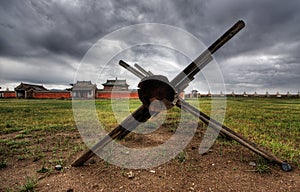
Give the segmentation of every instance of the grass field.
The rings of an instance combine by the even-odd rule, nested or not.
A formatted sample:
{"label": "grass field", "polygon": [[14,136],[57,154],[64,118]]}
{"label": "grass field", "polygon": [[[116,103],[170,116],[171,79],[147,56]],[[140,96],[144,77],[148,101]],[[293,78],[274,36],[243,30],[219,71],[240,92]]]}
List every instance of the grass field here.
{"label": "grass field", "polygon": [[[12,159],[20,161],[24,160],[43,161],[45,165],[52,164],[66,164],[73,155],[86,148],[78,134],[74,120],[72,109],[72,101],[68,100],[24,100],[11,99],[7,100],[0,100],[0,114],[1,118],[0,125],[0,168],[6,167]],[[225,124],[236,131],[280,157],[300,167],[300,99],[281,99],[259,98],[228,98],[226,111]],[[96,100],[97,111],[99,115],[104,114],[107,118],[102,120],[107,124],[111,123],[111,128],[116,124],[111,109],[109,100]],[[208,98],[201,98],[200,101],[201,108],[204,112],[209,113],[211,100]],[[141,104],[139,100],[132,100],[130,106],[131,111]],[[175,115],[179,111],[173,110],[171,115]],[[193,100],[187,100],[188,102],[193,103]],[[216,142],[226,142],[220,140]]]}
{"label": "grass field", "polygon": [[[267,150],[272,152],[283,159],[294,163],[300,166],[300,99],[290,99],[268,98],[227,98],[227,106],[224,124],[258,144],[266,148]],[[200,98],[200,105],[203,111],[209,112],[211,103],[210,99]]]}

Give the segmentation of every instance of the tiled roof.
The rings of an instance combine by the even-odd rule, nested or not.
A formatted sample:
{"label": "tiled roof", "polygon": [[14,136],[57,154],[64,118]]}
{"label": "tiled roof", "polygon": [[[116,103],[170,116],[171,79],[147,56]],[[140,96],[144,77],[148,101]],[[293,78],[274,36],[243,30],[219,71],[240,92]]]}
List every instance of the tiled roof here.
{"label": "tiled roof", "polygon": [[17,91],[26,91],[31,89],[37,91],[49,91],[42,85],[38,85],[23,83],[22,83],[14,89]]}
{"label": "tiled roof", "polygon": [[95,89],[96,87],[96,86],[94,83],[93,85],[91,81],[77,81],[75,85],[74,83],[72,90],[88,90]]}
{"label": "tiled roof", "polygon": [[107,80],[107,82],[102,84],[104,86],[121,86],[128,87],[129,86],[126,81],[127,80],[121,80],[115,79],[113,80]]}

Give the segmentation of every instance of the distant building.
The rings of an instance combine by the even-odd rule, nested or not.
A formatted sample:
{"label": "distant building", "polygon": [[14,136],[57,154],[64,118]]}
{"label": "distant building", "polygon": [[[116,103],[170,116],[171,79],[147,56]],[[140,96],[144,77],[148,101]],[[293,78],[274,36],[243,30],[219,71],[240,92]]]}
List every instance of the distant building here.
{"label": "distant building", "polygon": [[224,91],[220,91],[220,95],[218,96],[224,97],[226,95],[222,92]]}
{"label": "distant building", "polygon": [[104,88],[103,89],[103,90],[108,91],[113,91],[111,90],[118,91],[127,91],[129,86],[126,81],[127,80],[120,80],[116,78],[117,79],[111,80],[107,80],[107,82],[102,84]]}
{"label": "distant building", "polygon": [[[92,83],[91,81],[78,81],[74,84],[71,84],[73,88],[69,88],[64,90],[51,89],[51,90],[46,89],[43,85],[38,85],[20,82],[22,83],[16,87],[13,92],[8,89],[0,91],[0,98],[20,98],[51,99],[67,99],[76,98],[99,99],[111,99],[109,98],[120,99],[139,98],[138,91],[137,89],[129,89],[129,84],[127,84],[126,80],[121,80],[117,78],[114,79],[107,79],[105,83],[102,84],[104,88],[100,89],[97,89],[97,85]],[[241,97],[255,97],[284,98],[300,98],[300,91],[294,95],[289,92],[285,94],[281,94],[278,92],[274,94],[270,94],[268,91],[264,94],[258,94],[255,90],[254,94],[249,94],[245,92],[237,94],[233,91],[230,93],[226,94],[223,92],[212,94],[209,89],[207,94],[201,94],[195,89],[189,93],[185,94],[184,92],[179,93],[181,98],[187,98],[214,97],[222,96]]]}
{"label": "distant building", "polygon": [[211,90],[208,90],[207,97],[211,97],[212,95],[210,91]]}
{"label": "distant building", "polygon": [[45,99],[67,99],[71,97],[70,92],[71,91],[63,90],[50,90],[46,89],[43,85],[38,85],[25,83],[21,82],[21,84],[15,88],[15,91],[13,95],[13,93],[5,92],[4,94],[8,95],[6,97],[7,99],[9,95],[11,99],[12,98],[15,97],[19,98],[23,98],[30,99],[28,98]]}
{"label": "distant building", "polygon": [[72,97],[75,98],[86,98],[90,99],[95,98],[96,94],[97,87],[96,84],[92,84],[92,82],[90,81],[77,81],[75,84],[71,84],[74,86],[71,88],[72,92]]}
{"label": "distant building", "polygon": [[230,96],[235,97],[236,95],[234,92],[233,90]]}
{"label": "distant building", "polygon": [[0,91],[0,98],[24,98],[29,99],[27,98],[46,99],[66,99],[75,98],[98,99],[121,98],[138,98],[138,91],[134,89],[130,90],[128,89],[129,85],[127,84],[126,80],[121,80],[117,79],[111,80],[107,80],[107,82],[103,83],[104,89],[97,89],[97,85],[92,83],[91,81],[78,81],[74,84],[71,84],[73,88],[69,88],[64,90],[50,90],[46,89],[43,85],[39,85],[24,83],[23,82],[15,88],[15,91]]}
{"label": "distant building", "polygon": [[191,91],[191,97],[194,98],[198,98],[198,91],[194,89],[194,90]]}
{"label": "distant building", "polygon": [[16,96],[18,98],[33,98],[33,93],[35,92],[44,91],[48,91],[43,85],[39,85],[29,84],[21,82],[21,84],[15,88]]}
{"label": "distant building", "polygon": [[279,98],[283,97],[282,96],[279,92],[278,90],[276,93],[276,97]]}
{"label": "distant building", "polygon": [[103,89],[98,89],[97,92],[96,98],[102,99],[113,98],[139,98],[138,93],[138,91],[134,89],[129,90],[129,86],[126,81],[127,80],[121,80],[117,78],[114,79],[105,81],[107,82],[105,83],[103,83]]}

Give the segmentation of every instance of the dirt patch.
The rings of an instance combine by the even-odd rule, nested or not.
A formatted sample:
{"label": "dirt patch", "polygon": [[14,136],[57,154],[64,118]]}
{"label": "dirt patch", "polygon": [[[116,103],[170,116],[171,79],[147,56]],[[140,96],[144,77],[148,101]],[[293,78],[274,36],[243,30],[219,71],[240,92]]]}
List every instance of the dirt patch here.
{"label": "dirt patch", "polygon": [[[183,154],[160,166],[152,169],[126,169],[109,164],[96,156],[91,159],[82,167],[71,167],[70,165],[82,152],[77,152],[75,156],[69,157],[64,153],[61,155],[66,159],[63,170],[57,171],[53,168],[47,167],[51,170],[45,173],[37,173],[43,165],[42,160],[35,161],[29,160],[20,161],[13,159],[9,162],[6,168],[0,169],[0,191],[5,191],[9,189],[16,190],[26,182],[26,178],[33,177],[37,179],[36,191],[133,191],[300,191],[300,174],[299,169],[295,169],[291,172],[283,172],[278,165],[267,164],[268,169],[265,174],[256,172],[257,166],[248,165],[251,162],[259,163],[260,158],[248,150],[233,142],[229,141],[219,141],[211,148],[210,152],[204,155],[199,155],[198,150],[202,133],[198,130],[194,137],[190,143],[185,149]],[[148,138],[145,136],[131,135],[123,142],[127,142],[127,146],[148,146],[155,141],[158,145],[165,137],[168,138],[172,134],[169,130],[156,132],[157,135],[152,135]],[[65,135],[55,135],[52,137],[65,137]],[[52,139],[48,134],[47,139]]]}

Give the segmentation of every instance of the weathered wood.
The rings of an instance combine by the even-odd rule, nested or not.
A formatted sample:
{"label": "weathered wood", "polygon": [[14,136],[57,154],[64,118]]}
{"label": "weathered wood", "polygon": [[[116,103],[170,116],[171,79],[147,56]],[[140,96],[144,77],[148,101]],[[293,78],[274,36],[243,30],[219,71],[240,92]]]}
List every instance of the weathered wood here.
{"label": "weathered wood", "polygon": [[290,165],[278,158],[274,155],[257,146],[257,145],[229,128],[210,117],[196,108],[190,105],[176,95],[177,93],[182,91],[187,87],[189,82],[193,80],[195,75],[209,63],[212,59],[211,55],[221,47],[244,27],[245,23],[243,21],[239,21],[227,31],[196,59],[189,65],[170,82],[166,77],[159,75],[154,76],[151,72],[147,72],[142,68],[136,64],[137,69],[133,68],[125,62],[121,60],[119,64],[138,77],[142,80],[139,85],[139,97],[143,104],[140,108],[139,108],[112,131],[102,139],[95,144],[90,150],[85,153],[72,164],[72,166],[80,166],[110,142],[115,139],[122,139],[140,124],[138,122],[146,122],[151,116],[151,110],[156,114],[159,113],[162,108],[159,106],[150,107],[151,102],[158,100],[168,109],[174,106],[174,102],[176,101],[176,106],[194,115],[216,131],[235,140],[237,142],[270,161],[280,164],[284,171],[289,171],[292,169]]}
{"label": "weathered wood", "polygon": [[149,110],[142,105],[141,107],[140,107],[128,117],[119,125],[107,135],[105,136],[101,139],[89,150],[83,154],[71,164],[71,165],[75,167],[80,166],[82,165],[96,153],[103,148],[109,143],[113,140],[117,139],[120,140],[122,139],[134,129],[138,126],[140,122],[144,122],[148,120],[151,117],[149,113]]}
{"label": "weathered wood", "polygon": [[[176,89],[178,92],[178,88],[182,89],[187,87],[188,83],[193,77],[197,73],[212,60],[211,54],[218,50],[222,46],[244,27],[245,25],[243,21],[239,21],[227,31],[218,39],[205,51],[193,62],[188,66],[171,81],[171,83],[167,80],[162,80],[166,77],[160,76],[156,77],[160,83],[163,90],[159,90],[156,86],[145,86],[145,84],[152,83],[151,80],[147,81],[146,76],[139,71],[129,65],[125,62],[121,60],[119,62],[120,65],[141,79],[139,93],[139,97],[143,104],[143,105],[127,118],[111,132],[106,136],[95,144],[92,148],[75,161],[71,166],[80,166],[86,161],[93,156],[93,154],[100,150],[113,140],[117,138],[120,139],[126,136],[130,131],[134,129],[138,126],[137,121],[143,122],[148,120],[151,116],[148,109],[152,98],[157,99],[162,101],[166,101],[166,104],[173,103],[171,102],[175,99]],[[154,75],[150,71],[146,74]],[[124,129],[130,127],[131,130]],[[184,82],[184,85],[179,83]],[[152,81],[156,81],[153,78]],[[153,95],[153,98],[150,96]],[[162,95],[162,98],[159,97]],[[172,106],[168,107],[171,108]]]}
{"label": "weathered wood", "polygon": [[135,67],[147,77],[152,75],[154,74],[152,74],[149,72],[148,72],[139,65],[138,64],[134,64]]}
{"label": "weathered wood", "polygon": [[144,75],[139,71],[132,67],[122,60],[120,60],[119,62],[119,66],[120,65],[135,75],[141,79],[142,79],[147,76]]}
{"label": "weathered wood", "polygon": [[[213,54],[227,42],[243,28],[244,28],[245,24],[242,20],[241,20],[237,22],[219,38],[212,44],[197,58],[190,64],[172,80],[171,83],[174,87],[187,87],[187,85],[180,85],[182,81],[183,82],[187,83],[193,80],[195,75],[207,65],[213,58],[212,59],[212,54]],[[183,90],[179,90],[178,92],[182,91]]]}

